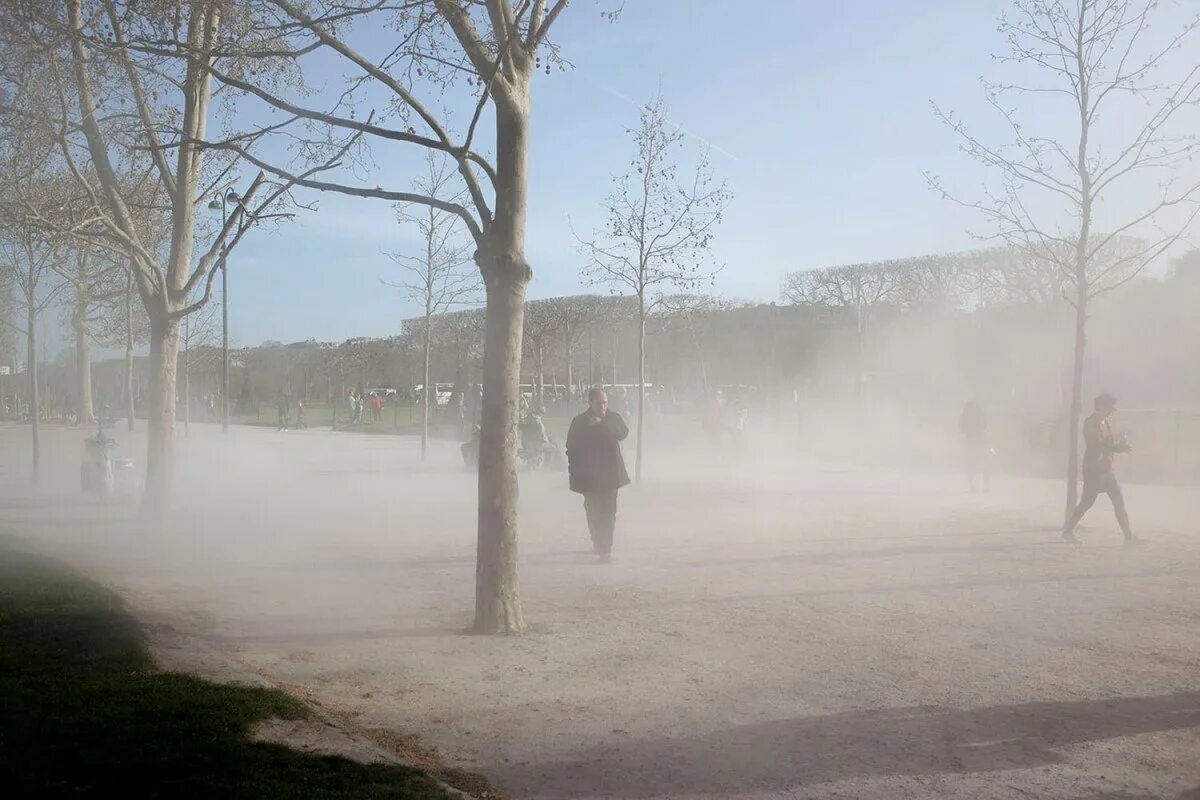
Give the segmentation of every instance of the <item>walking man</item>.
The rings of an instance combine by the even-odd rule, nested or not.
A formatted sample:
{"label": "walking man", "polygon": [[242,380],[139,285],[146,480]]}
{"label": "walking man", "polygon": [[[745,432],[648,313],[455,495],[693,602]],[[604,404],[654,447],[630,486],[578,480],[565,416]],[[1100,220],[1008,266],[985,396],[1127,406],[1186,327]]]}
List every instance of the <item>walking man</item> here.
{"label": "walking man", "polygon": [[1063,530],[1063,540],[1074,543],[1079,541],[1073,532],[1081,518],[1092,506],[1100,493],[1106,493],[1111,500],[1118,523],[1124,535],[1126,546],[1140,542],[1132,533],[1121,488],[1113,471],[1114,454],[1128,452],[1130,448],[1123,440],[1114,437],[1108,420],[1116,409],[1117,399],[1110,394],[1101,394],[1094,401],[1095,412],[1083,422],[1083,432],[1085,440],[1085,451],[1082,464],[1083,486],[1081,499]]}
{"label": "walking man", "polygon": [[618,489],[630,483],[619,445],[628,435],[628,427],[619,414],[608,410],[608,398],[604,390],[594,387],[588,394],[589,409],[574,418],[570,426],[566,443],[570,490],[584,495],[584,507],[595,552],[605,564],[610,561],[616,517]]}

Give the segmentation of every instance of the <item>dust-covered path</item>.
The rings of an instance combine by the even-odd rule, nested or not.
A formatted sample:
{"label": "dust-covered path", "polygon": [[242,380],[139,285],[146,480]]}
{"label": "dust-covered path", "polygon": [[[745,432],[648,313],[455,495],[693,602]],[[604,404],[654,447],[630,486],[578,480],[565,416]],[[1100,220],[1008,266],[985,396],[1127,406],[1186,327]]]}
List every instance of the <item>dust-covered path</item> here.
{"label": "dust-covered path", "polygon": [[139,609],[205,638],[280,680],[304,687],[363,726],[419,735],[456,766],[480,772],[514,798],[819,797],[890,798],[1183,798],[1200,788],[1200,492],[1133,485],[1125,490],[1136,527],[1151,544],[1124,550],[1104,498],[1086,521],[1079,548],[1058,543],[1052,524],[1061,515],[1059,487],[1050,481],[999,479],[992,494],[970,495],[956,476],[890,474],[822,468],[797,458],[727,463],[688,453],[642,487],[622,493],[614,564],[593,564],[579,501],[554,474],[527,474],[522,481],[522,587],[530,633],[505,639],[465,635],[473,602],[474,485],[447,444],[422,468],[411,438],[236,429],[228,442],[204,425],[180,442],[180,514],[175,530],[146,536],[123,522],[128,506],[87,504],[76,493],[81,432],[50,429],[46,472],[56,477],[35,498],[23,480],[27,429],[0,425],[0,528],[74,561],[123,591]]}

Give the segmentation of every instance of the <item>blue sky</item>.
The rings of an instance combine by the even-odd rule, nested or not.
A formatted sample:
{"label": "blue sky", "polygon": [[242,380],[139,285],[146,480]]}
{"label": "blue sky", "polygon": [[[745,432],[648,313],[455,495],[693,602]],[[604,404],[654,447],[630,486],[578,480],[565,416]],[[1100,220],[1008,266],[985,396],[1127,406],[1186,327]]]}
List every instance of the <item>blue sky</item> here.
{"label": "blue sky", "polygon": [[[560,20],[555,38],[575,69],[535,80],[528,255],[535,272],[530,298],[580,292],[580,257],[571,230],[586,232],[600,221],[600,201],[630,156],[627,128],[637,123],[639,105],[661,90],[673,121],[688,133],[695,147],[709,145],[712,164],[734,193],[714,248],[724,266],[716,290],[735,298],[775,300],[781,275],[790,270],[972,246],[966,230],[978,221],[928,191],[922,173],[928,169],[962,186],[977,187],[984,180],[930,110],[931,99],[960,112],[986,134],[995,123],[982,102],[978,76],[996,73],[990,54],[1001,48],[995,21],[1003,0],[909,0],[903,3],[861,0],[817,4],[800,0],[626,0],[624,13],[615,24],[602,20],[598,11],[612,0],[576,0]],[[383,252],[413,245],[412,232],[400,229],[387,202],[326,195],[306,197],[320,206],[275,231],[258,231],[235,252],[230,265],[232,337],[237,344],[389,335],[415,310],[415,305],[379,281],[395,271]],[[406,154],[375,153],[384,177],[369,182],[394,186]]]}

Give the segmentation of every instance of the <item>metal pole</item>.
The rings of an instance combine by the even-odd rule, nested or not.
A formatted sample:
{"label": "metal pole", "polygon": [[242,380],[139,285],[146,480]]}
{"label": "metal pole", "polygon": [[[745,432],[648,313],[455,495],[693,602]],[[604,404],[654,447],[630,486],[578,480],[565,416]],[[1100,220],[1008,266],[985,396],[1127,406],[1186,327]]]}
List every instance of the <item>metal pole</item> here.
{"label": "metal pole", "polygon": [[[227,433],[229,429],[229,364],[228,341],[228,303],[226,253],[226,246],[223,241],[221,253],[222,293],[222,432]],[[222,193],[222,229],[226,224],[226,204],[225,195]]]}

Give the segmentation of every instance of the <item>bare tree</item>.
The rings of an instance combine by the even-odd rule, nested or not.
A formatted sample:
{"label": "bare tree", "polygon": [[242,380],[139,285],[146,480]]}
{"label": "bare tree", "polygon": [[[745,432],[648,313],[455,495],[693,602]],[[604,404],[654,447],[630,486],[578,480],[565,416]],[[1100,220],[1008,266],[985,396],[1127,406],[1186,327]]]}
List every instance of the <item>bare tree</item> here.
{"label": "bare tree", "polygon": [[543,407],[545,403],[545,367],[546,351],[555,346],[561,326],[553,300],[537,300],[527,302],[524,316],[523,345],[527,356],[533,361],[533,389],[535,404]]}
{"label": "bare tree", "polygon": [[708,248],[731,195],[724,183],[715,181],[706,153],[701,151],[691,175],[680,179],[676,151],[682,147],[686,135],[667,120],[664,102],[660,96],[642,109],[639,129],[632,131],[635,155],[631,163],[632,170],[618,179],[618,186],[605,202],[606,225],[580,244],[589,261],[584,273],[591,282],[628,291],[638,302],[638,410],[635,481],[642,477],[644,441],[646,319],[653,313],[659,294],[690,290],[711,282],[717,273]]}
{"label": "bare tree", "polygon": [[881,306],[899,301],[905,285],[902,272],[889,262],[864,263],[791,272],[784,276],[782,287],[782,295],[785,301],[795,304],[803,303],[843,310],[852,314],[855,325],[855,389],[857,398],[862,399],[865,379],[865,343],[874,313]]}
{"label": "bare tree", "polygon": [[[1200,211],[1200,184],[1190,163],[1200,148],[1200,138],[1188,132],[1185,114],[1200,98],[1200,61],[1195,57],[1200,14],[1162,38],[1151,23],[1162,10],[1156,0],[1013,0],[1011,11],[1001,16],[998,29],[1007,41],[1008,52],[1000,57],[1037,83],[982,83],[988,101],[1007,125],[1012,140],[999,145],[986,143],[949,112],[935,106],[936,113],[956,134],[966,152],[997,175],[998,187],[977,200],[954,195],[933,175],[929,184],[947,199],[980,213],[994,236],[1057,268],[1064,297],[1075,310],[1074,345],[1067,467],[1066,515],[1077,501],[1078,447],[1089,303],[1098,296],[1126,283],[1175,243]],[[1040,131],[1018,114],[1018,103],[1028,112],[1050,103],[1073,117],[1073,130]],[[1126,198],[1152,197],[1117,221],[1110,200],[1118,193]],[[1038,120],[1054,120],[1062,114],[1047,113]],[[1145,236],[1129,247],[1130,236]]]}
{"label": "bare tree", "polygon": [[[415,225],[420,234],[423,251],[415,255],[396,253],[387,254],[406,275],[399,283],[385,280],[386,284],[402,290],[407,297],[420,303],[423,308],[422,347],[423,357],[421,459],[426,460],[429,431],[430,401],[434,396],[430,389],[430,371],[433,317],[459,306],[477,303],[481,284],[478,269],[472,265],[471,250],[464,238],[466,234],[460,218],[433,205],[402,204],[396,209],[400,223]],[[461,202],[463,191],[455,188],[455,171],[445,155],[430,150],[426,155],[426,173],[414,182],[414,190],[429,197],[456,203]]]}
{"label": "bare tree", "polygon": [[[197,311],[184,317],[180,341],[182,347],[183,381],[184,431],[186,436],[190,431],[190,423],[192,399],[191,382],[191,375],[193,368],[217,363],[217,347],[220,343],[220,304],[215,302],[210,302]],[[198,362],[194,350],[201,348],[200,360]]]}
{"label": "bare tree", "polygon": [[[316,180],[297,174],[296,169],[249,155],[237,140],[213,144],[237,151],[273,175],[304,187],[393,202],[425,204],[458,216],[475,241],[475,260],[484,282],[487,304],[479,474],[475,630],[482,633],[519,632],[523,627],[517,575],[517,432],[522,321],[525,293],[533,272],[525,256],[532,78],[539,69],[562,63],[548,36],[569,0],[416,0],[395,4],[366,0],[297,2],[293,0],[270,0],[260,5],[277,16],[262,26],[283,39],[272,50],[287,53],[299,71],[313,54],[327,76],[331,57],[352,72],[331,108],[317,108],[304,90],[289,95],[274,83],[215,67],[210,71],[219,81],[288,115],[275,131],[300,139],[311,149],[358,134],[378,145],[402,144],[447,153],[454,161],[470,202],[452,203],[418,193],[365,185],[351,175],[342,180]],[[437,115],[427,93],[440,97],[465,82],[466,131],[453,131],[447,114]],[[381,54],[366,54],[352,45],[351,35],[362,25],[396,32]],[[476,131],[489,103],[494,117],[495,165],[476,150]],[[364,86],[387,96],[387,107],[360,120],[354,110]]]}
{"label": "bare tree", "polygon": [[[0,15],[0,46],[5,54],[2,80],[10,87],[3,110],[9,118],[38,127],[56,139],[59,161],[73,178],[86,210],[58,229],[53,219],[40,219],[38,223],[123,254],[130,260],[134,283],[150,321],[150,382],[144,510],[151,519],[162,520],[170,504],[174,472],[173,450],[179,334],[182,318],[205,305],[211,296],[219,256],[237,245],[248,230],[269,216],[291,187],[289,181],[273,182],[260,172],[205,250],[196,248],[197,208],[235,181],[237,161],[228,152],[209,159],[206,141],[214,98],[212,71],[247,34],[244,14],[228,14],[230,25],[222,26],[228,4],[220,0],[180,0],[151,4],[118,3],[114,0],[11,0]],[[159,251],[144,226],[148,204],[168,219],[169,245]],[[262,131],[228,133],[248,150]],[[258,32],[253,32],[261,46],[270,46]]]}
{"label": "bare tree", "polygon": [[125,277],[123,260],[104,248],[90,247],[77,239],[67,242],[63,258],[56,261],[55,269],[70,289],[72,296],[70,319],[70,328],[74,341],[75,380],[74,393],[76,418],[81,425],[95,422],[92,383],[91,350],[107,320],[123,316]]}
{"label": "bare tree", "polygon": [[553,325],[561,335],[561,349],[564,362],[566,382],[569,390],[573,392],[575,380],[574,369],[574,358],[575,348],[582,333],[590,326],[601,324],[608,320],[609,296],[588,294],[549,298],[537,301],[546,316],[553,320]]}
{"label": "bare tree", "polygon": [[29,415],[31,426],[31,475],[34,482],[38,482],[40,466],[40,432],[41,400],[39,392],[37,328],[40,314],[55,302],[65,283],[54,280],[56,260],[62,257],[60,241],[49,235],[41,228],[21,219],[0,214],[0,270],[12,278],[17,309],[24,309],[24,324],[11,320],[2,320],[26,338],[26,368]]}

